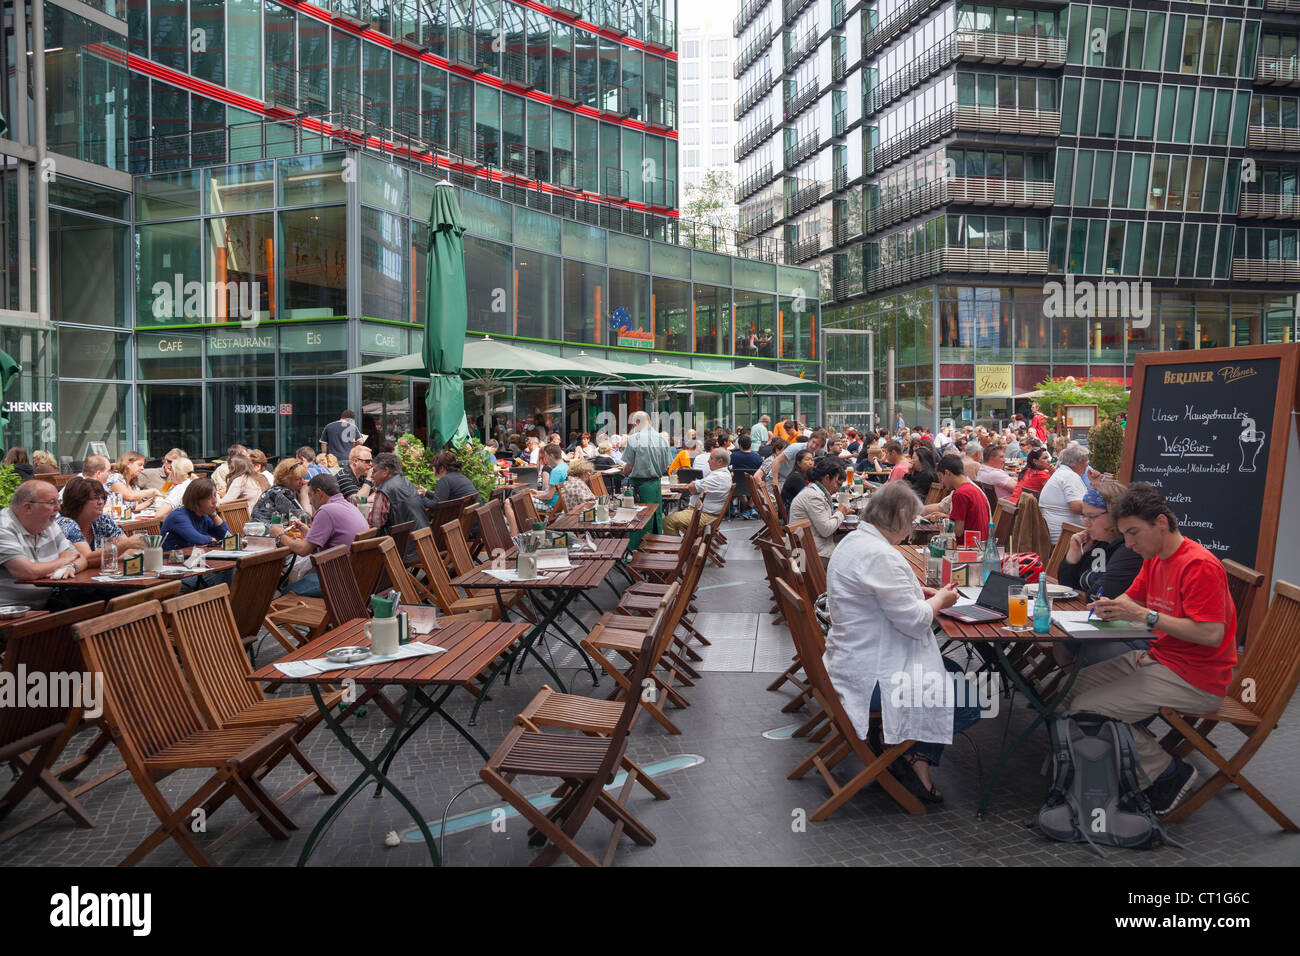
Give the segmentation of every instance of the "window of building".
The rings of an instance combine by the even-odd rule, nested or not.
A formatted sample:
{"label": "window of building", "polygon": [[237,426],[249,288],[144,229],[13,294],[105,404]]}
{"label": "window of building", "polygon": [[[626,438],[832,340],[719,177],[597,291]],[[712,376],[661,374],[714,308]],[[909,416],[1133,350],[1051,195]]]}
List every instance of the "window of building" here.
{"label": "window of building", "polygon": [[723,59],[714,59],[710,65],[710,76],[713,78],[725,78],[731,74],[730,65],[728,61]]}
{"label": "window of building", "polygon": [[696,84],[688,84],[682,87],[682,98],[684,103],[694,103],[699,102],[699,86]]}
{"label": "window of building", "polygon": [[696,40],[688,40],[683,43],[682,56],[683,59],[691,59],[700,57],[700,41]]}
{"label": "window of building", "polygon": [[716,101],[719,100],[730,100],[730,92],[728,84],[715,84],[711,84],[711,99]]}

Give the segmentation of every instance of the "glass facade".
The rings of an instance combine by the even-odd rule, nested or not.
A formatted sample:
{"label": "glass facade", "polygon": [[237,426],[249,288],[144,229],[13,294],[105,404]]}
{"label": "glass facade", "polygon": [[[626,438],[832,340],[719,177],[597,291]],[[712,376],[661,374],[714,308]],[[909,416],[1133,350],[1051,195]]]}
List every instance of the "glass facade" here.
{"label": "glass facade", "polygon": [[[1145,2],[996,5],[881,0],[874,4],[770,2],[737,18],[738,201],[743,229],[784,240],[787,256],[820,272],[827,380],[854,384],[827,400],[831,420],[858,423],[886,400],[886,350],[895,352],[894,399],[909,422],[996,418],[1013,400],[974,396],[975,364],[1012,364],[1019,393],[1048,376],[1091,374],[1127,380],[1136,351],[1294,340],[1300,279],[1300,65],[1300,32],[1274,2],[1179,10]],[[1056,315],[1047,297],[1066,282],[1131,283],[1155,318],[1148,328],[1129,302],[1118,314]]]}
{"label": "glass facade", "polygon": [[[336,374],[342,369],[419,350],[423,336],[427,220],[435,182],[453,180],[469,227],[465,240],[471,335],[491,334],[550,351],[579,350],[644,363],[655,353],[686,367],[730,368],[762,339],[762,357],[818,377],[814,273],[791,266],[744,263],[677,243],[677,71],[675,0],[577,1],[547,5],[501,0],[287,3],[265,0],[96,0],[91,10],[51,0],[36,7],[6,4],[10,83],[0,87],[8,138],[25,147],[0,168],[0,232],[5,240],[0,345],[24,367],[7,394],[11,421],[4,443],[51,449],[70,465],[93,440],[158,455],[174,445],[207,456],[238,440],[278,455],[308,443],[346,406],[356,409],[375,447],[406,430],[423,431],[425,385],[404,377]],[[490,398],[489,416],[505,428],[541,418],[549,427],[580,427],[579,403],[562,389],[521,387]],[[715,418],[730,409],[722,399],[681,392],[666,404]],[[589,414],[642,402],[639,393],[601,392]],[[624,308],[637,335],[620,335],[609,319]],[[480,414],[484,397],[468,393],[470,414]],[[39,13],[44,36],[30,39]]]}

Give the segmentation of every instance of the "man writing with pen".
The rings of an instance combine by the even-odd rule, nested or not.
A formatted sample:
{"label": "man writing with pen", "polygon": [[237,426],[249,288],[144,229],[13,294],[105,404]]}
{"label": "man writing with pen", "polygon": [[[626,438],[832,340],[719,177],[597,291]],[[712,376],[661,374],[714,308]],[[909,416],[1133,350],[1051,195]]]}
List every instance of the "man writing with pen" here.
{"label": "man writing with pen", "polygon": [[1189,763],[1165,751],[1147,727],[1137,725],[1166,706],[1187,713],[1215,712],[1222,702],[1237,662],[1236,641],[1237,618],[1223,565],[1209,550],[1180,534],[1177,517],[1158,490],[1143,482],[1130,486],[1112,511],[1125,544],[1143,560],[1141,569],[1128,589],[1092,601],[1089,609],[1102,621],[1124,621],[1150,630],[1153,638],[1146,650],[1131,649],[1118,656],[1082,669],[1064,704],[1068,710],[1109,716],[1130,725],[1148,798],[1157,814],[1172,811],[1191,791],[1198,773]]}

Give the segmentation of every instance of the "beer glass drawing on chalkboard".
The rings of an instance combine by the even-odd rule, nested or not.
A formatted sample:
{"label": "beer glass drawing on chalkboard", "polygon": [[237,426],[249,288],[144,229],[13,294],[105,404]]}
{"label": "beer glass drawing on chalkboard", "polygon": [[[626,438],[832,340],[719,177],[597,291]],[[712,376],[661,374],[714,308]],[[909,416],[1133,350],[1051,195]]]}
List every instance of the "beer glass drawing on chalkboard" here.
{"label": "beer glass drawing on chalkboard", "polygon": [[1266,432],[1257,430],[1254,419],[1248,416],[1243,416],[1243,430],[1239,437],[1242,461],[1238,471],[1247,473],[1256,471],[1256,459],[1264,444]]}

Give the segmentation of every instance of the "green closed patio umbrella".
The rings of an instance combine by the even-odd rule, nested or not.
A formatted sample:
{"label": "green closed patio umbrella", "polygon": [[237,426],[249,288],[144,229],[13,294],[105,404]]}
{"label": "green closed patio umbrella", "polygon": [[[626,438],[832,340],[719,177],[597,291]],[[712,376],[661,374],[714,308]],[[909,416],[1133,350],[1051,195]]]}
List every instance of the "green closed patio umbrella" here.
{"label": "green closed patio umbrella", "polygon": [[467,300],[463,240],[465,228],[453,186],[445,180],[435,185],[430,212],[425,295],[425,332],[422,356],[430,381],[427,397],[429,447],[437,449],[468,439],[461,372],[467,322]]}
{"label": "green closed patio umbrella", "polygon": [[5,352],[0,350],[0,427],[7,426],[9,418],[6,408],[6,404],[3,400],[3,395],[21,371],[21,365]]}

